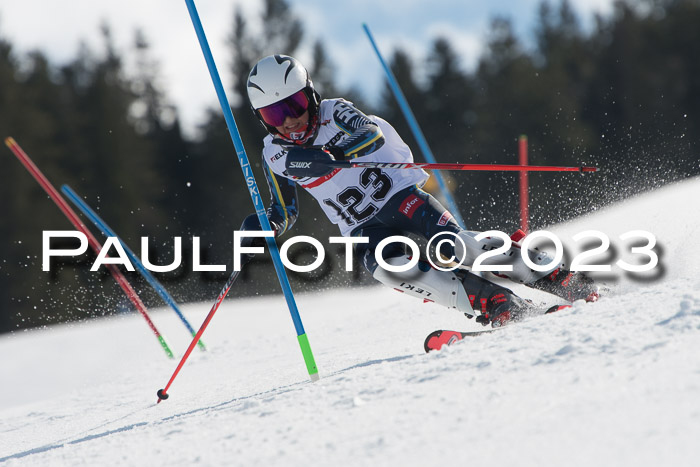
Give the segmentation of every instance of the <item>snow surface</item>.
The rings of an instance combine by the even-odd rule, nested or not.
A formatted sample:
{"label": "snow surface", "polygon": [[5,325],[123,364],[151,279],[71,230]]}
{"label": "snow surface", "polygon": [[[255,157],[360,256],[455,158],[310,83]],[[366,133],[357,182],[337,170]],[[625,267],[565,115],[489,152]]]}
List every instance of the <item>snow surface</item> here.
{"label": "snow surface", "polygon": [[[651,275],[624,275],[617,268],[605,279],[612,290],[596,304],[576,304],[572,310],[537,318],[425,355],[422,347],[425,336],[435,329],[481,329],[478,325],[451,311],[378,287],[330,291],[319,294],[298,294],[299,308],[322,378],[311,384],[301,356],[291,319],[281,296],[225,301],[204,336],[209,352],[195,351],[169,391],[170,399],[156,406],[156,391],[166,383],[178,362],[167,359],[140,316],[131,315],[0,336],[0,465],[366,465],[623,466],[700,465],[700,257],[695,240],[700,222],[698,178],[648,193],[553,230],[562,238],[595,228],[609,235],[620,258],[630,247],[616,238],[629,230],[646,229],[657,236],[661,263]],[[171,311],[158,310],[152,316],[177,352],[184,352],[189,336]],[[194,325],[202,322],[212,303],[182,307]]]}

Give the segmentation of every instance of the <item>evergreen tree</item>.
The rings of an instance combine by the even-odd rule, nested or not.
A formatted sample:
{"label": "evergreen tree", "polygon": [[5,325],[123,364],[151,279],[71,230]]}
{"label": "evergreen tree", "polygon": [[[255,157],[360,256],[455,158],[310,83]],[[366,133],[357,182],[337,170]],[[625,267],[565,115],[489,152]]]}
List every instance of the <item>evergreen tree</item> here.
{"label": "evergreen tree", "polygon": [[428,58],[428,93],[429,99],[426,99],[427,122],[433,125],[431,132],[434,141],[432,147],[438,158],[445,161],[462,159],[471,144],[470,126],[473,121],[474,106],[475,102],[473,84],[459,66],[459,58],[447,39],[438,39],[434,42],[432,51]]}
{"label": "evergreen tree", "polygon": [[[563,174],[530,174],[532,226],[539,227],[580,214],[630,194],[677,179],[700,174],[697,159],[700,129],[700,3],[696,0],[617,0],[612,16],[596,16],[592,31],[582,29],[569,0],[540,3],[533,50],[526,50],[507,18],[495,18],[475,72],[461,70],[459,57],[448,38],[436,38],[424,60],[414,63],[403,50],[394,50],[390,65],[438,161],[514,163],[517,137],[522,133],[529,135],[531,164],[555,165],[589,163],[602,167],[603,172],[585,177]],[[177,115],[159,83],[159,71],[143,32],[136,33],[135,46],[126,56],[116,50],[107,26],[103,26],[102,48],[96,51],[84,43],[70,62],[57,67],[39,50],[18,57],[9,41],[0,35],[0,136],[13,135],[55,185],[71,184],[136,251],[142,235],[170,239],[173,235],[202,236],[205,263],[230,263],[232,233],[252,210],[221,110],[213,107],[204,118],[198,138],[191,142],[182,134]],[[98,315],[129,308],[124,295],[106,275],[89,273],[85,264],[56,266],[50,274],[40,270],[41,231],[71,228],[64,217],[8,151],[0,160],[0,331]],[[285,0],[266,0],[254,29],[238,8],[231,23],[229,75],[231,105],[264,198],[266,190],[259,157],[264,130],[248,107],[246,88],[247,73],[261,57],[277,52],[302,57],[323,97],[346,97],[368,113],[376,113],[394,125],[419,160],[423,157],[388,86],[378,101],[364,104],[361,90],[340,90],[334,81],[333,64],[319,40],[304,48],[304,27]],[[517,226],[516,176],[512,173],[450,173],[459,183],[455,195],[470,228],[510,230]],[[338,233],[312,199],[300,189],[302,214],[293,232],[321,238]],[[179,300],[212,299],[228,274],[180,278],[174,290]],[[278,291],[271,266],[249,270],[232,295]],[[322,274],[317,286],[357,282],[358,276]],[[164,262],[170,259],[168,246],[158,245]],[[130,276],[139,290],[147,290],[140,279]],[[126,64],[137,64],[130,74]],[[147,304],[155,303],[147,291]]]}
{"label": "evergreen tree", "polygon": [[[20,235],[21,227],[16,222],[23,213],[19,212],[14,201],[18,193],[22,192],[23,179],[19,165],[6,154],[0,158],[0,171],[3,175],[0,181],[0,209],[3,219],[0,223],[0,332],[4,332],[12,329],[17,307],[13,305],[14,280],[24,282],[25,277],[24,268],[18,267],[21,256],[17,243],[22,241]],[[0,137],[4,138],[12,134],[16,127],[13,123],[14,119],[14,112],[18,111],[20,107],[17,101],[20,95],[18,86],[14,80],[17,73],[17,60],[12,50],[12,45],[0,34]]]}
{"label": "evergreen tree", "polygon": [[174,107],[167,99],[159,81],[160,72],[159,65],[150,57],[150,47],[146,38],[142,31],[137,31],[135,36],[136,74],[131,81],[135,99],[132,104],[129,114],[137,133],[145,138],[154,152],[154,168],[162,181],[160,193],[156,194],[159,205],[169,208],[165,225],[174,228],[174,232],[185,232],[196,223],[197,199],[190,188],[193,166],[190,156],[190,145],[185,139],[182,133],[178,116]]}
{"label": "evergreen tree", "polygon": [[[425,94],[418,84],[413,70],[414,66],[408,54],[400,49],[396,49],[390,59],[389,65],[404,96],[421,127],[427,123],[427,113],[425,107]],[[387,80],[380,96],[381,110],[377,112],[386,120],[392,124],[402,138],[411,148],[415,155],[419,156],[419,148],[409,125]]]}
{"label": "evergreen tree", "polygon": [[315,88],[322,98],[328,98],[339,97],[340,93],[336,84],[331,61],[326,51],[321,42],[317,40],[314,43],[312,49],[312,60],[308,67],[308,70],[312,78]]}

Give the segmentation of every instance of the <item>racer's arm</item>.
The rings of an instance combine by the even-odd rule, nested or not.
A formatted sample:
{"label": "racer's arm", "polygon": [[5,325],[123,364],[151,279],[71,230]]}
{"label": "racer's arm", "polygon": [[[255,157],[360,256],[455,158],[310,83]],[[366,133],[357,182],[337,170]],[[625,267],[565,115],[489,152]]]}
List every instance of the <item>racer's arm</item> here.
{"label": "racer's arm", "polygon": [[333,146],[329,146],[325,148],[333,155],[336,160],[347,160],[352,159],[370,154],[380,148],[385,142],[383,134],[378,125],[371,120],[363,113],[347,102],[337,102],[334,107],[333,112],[333,118],[335,123],[339,128],[350,136],[340,144]]}
{"label": "racer's arm", "polygon": [[271,196],[271,202],[267,212],[267,216],[273,227],[277,236],[281,235],[292,227],[296,220],[298,213],[298,201],[296,183],[292,180],[275,174],[270,168],[266,161],[263,161],[263,167],[266,179]]}
{"label": "racer's arm", "polygon": [[[298,214],[296,184],[291,180],[273,173],[265,160],[263,166],[267,183],[271,194],[271,202],[266,214],[271,227],[274,232],[276,237],[282,234],[291,228],[295,221]],[[257,214],[250,214],[244,220],[240,228],[241,231],[253,231],[262,230]],[[261,237],[243,237],[241,241],[241,246],[245,247],[258,246],[264,246],[265,240]],[[242,264],[246,264],[253,258],[253,254],[243,254],[241,257]]]}

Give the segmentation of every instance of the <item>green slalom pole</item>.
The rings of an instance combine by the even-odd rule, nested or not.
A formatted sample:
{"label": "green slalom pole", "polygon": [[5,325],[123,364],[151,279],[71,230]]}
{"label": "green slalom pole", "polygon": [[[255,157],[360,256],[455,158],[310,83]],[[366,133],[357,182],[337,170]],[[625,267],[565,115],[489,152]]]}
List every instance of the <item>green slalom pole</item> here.
{"label": "green slalom pole", "polygon": [[[261,226],[263,231],[272,231],[252,170],[229,103],[224,90],[216,65],[193,0],[185,0],[202,51],[233,143]],[[274,238],[266,237],[268,248],[297,333],[299,345],[311,380],[316,382],[319,378],[318,371],[312,351],[302,323],[289,281],[276,244]]]}

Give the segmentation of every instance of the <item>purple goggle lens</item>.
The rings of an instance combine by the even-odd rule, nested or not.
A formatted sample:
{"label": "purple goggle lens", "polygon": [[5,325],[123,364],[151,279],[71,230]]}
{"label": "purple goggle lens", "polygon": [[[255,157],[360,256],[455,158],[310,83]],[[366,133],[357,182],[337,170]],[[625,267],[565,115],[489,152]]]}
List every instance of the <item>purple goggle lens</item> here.
{"label": "purple goggle lens", "polygon": [[263,120],[269,125],[275,127],[282,126],[287,116],[293,118],[297,118],[304,114],[308,109],[309,103],[304,90],[301,90],[281,101],[259,109],[258,110]]}

